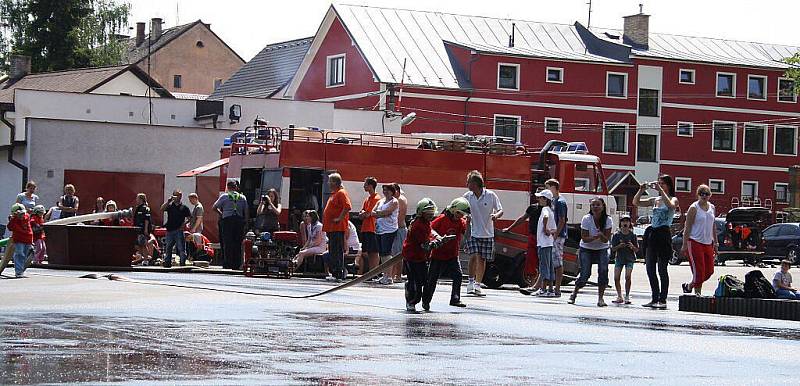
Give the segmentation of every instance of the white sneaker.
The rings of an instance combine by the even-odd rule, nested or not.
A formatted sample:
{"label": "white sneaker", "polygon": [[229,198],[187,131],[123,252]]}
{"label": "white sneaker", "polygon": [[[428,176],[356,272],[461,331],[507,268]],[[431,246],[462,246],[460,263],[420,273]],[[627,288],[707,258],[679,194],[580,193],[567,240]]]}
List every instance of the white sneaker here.
{"label": "white sneaker", "polygon": [[467,285],[467,294],[475,294],[475,286],[473,282],[469,282]]}
{"label": "white sneaker", "polygon": [[486,295],[482,293],[481,286],[476,284],[474,290],[474,295],[479,296],[484,296]]}
{"label": "white sneaker", "polygon": [[547,295],[547,291],[543,289],[540,289],[540,290],[534,293],[533,296],[540,296],[542,297]]}
{"label": "white sneaker", "polygon": [[385,285],[391,285],[393,284],[393,280],[389,277],[388,276],[384,276],[379,282],[380,284]]}
{"label": "white sneaker", "polygon": [[335,281],[336,279],[333,275],[329,274],[325,279],[327,281]]}

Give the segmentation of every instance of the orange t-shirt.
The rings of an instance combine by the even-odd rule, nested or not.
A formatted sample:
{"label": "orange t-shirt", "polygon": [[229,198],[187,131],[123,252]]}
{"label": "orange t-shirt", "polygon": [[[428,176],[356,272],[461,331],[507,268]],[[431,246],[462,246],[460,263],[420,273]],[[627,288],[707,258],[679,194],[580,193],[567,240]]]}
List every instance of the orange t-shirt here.
{"label": "orange t-shirt", "polygon": [[[323,231],[328,232],[345,232],[348,228],[349,212],[352,208],[350,199],[345,190],[340,188],[338,191],[332,192],[327,202],[323,212]],[[347,212],[341,222],[335,223],[334,220],[340,215],[343,210],[347,210]]]}
{"label": "orange t-shirt", "polygon": [[[373,211],[373,210],[381,198],[379,194],[375,193],[365,200],[362,206],[362,210],[368,213]],[[362,221],[361,232],[376,232],[376,222],[378,220],[374,217],[367,217]]]}

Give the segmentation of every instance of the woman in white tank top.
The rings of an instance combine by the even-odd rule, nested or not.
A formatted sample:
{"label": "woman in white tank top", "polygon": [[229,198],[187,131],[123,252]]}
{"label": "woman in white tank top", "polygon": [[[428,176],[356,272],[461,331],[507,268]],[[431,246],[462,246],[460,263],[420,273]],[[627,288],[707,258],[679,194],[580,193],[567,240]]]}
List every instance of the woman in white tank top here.
{"label": "woman in white tank top", "polygon": [[[392,184],[386,184],[382,186],[384,198],[376,205],[372,215],[377,218],[376,225],[376,233],[378,238],[379,252],[382,262],[392,257],[391,249],[398,230],[399,202],[394,196],[396,190]],[[386,274],[380,281],[381,284],[392,284],[393,280]]]}
{"label": "woman in white tank top", "polygon": [[682,253],[688,257],[693,274],[693,279],[691,283],[682,283],[683,293],[690,293],[693,289],[696,295],[701,295],[702,284],[710,278],[714,271],[714,258],[718,250],[718,242],[715,227],[715,206],[709,202],[711,195],[710,188],[706,185],[700,185],[697,189],[698,200],[691,205],[688,211],[683,236]]}

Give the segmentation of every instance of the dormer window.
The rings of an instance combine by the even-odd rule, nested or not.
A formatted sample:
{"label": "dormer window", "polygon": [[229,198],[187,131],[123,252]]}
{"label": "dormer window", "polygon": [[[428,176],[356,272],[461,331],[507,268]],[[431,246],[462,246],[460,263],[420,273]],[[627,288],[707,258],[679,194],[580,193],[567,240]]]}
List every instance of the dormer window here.
{"label": "dormer window", "polygon": [[507,90],[519,90],[519,74],[520,68],[519,64],[498,63],[498,77],[497,88]]}
{"label": "dormer window", "polygon": [[549,83],[563,83],[563,72],[564,72],[563,68],[548,67],[547,70],[547,76],[546,81]]}

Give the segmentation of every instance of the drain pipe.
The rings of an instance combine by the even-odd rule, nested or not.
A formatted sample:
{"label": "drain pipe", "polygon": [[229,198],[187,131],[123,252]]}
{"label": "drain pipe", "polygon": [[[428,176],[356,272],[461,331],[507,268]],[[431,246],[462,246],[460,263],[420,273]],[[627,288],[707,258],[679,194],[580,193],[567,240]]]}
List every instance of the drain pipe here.
{"label": "drain pipe", "polygon": [[9,127],[10,131],[10,144],[8,148],[8,154],[7,161],[14,166],[21,170],[22,178],[21,186],[23,191],[28,178],[28,167],[17,161],[14,158],[15,143],[16,131],[15,125],[8,120],[5,115],[9,110],[4,110],[4,109],[0,111],[0,121],[4,124]]}

